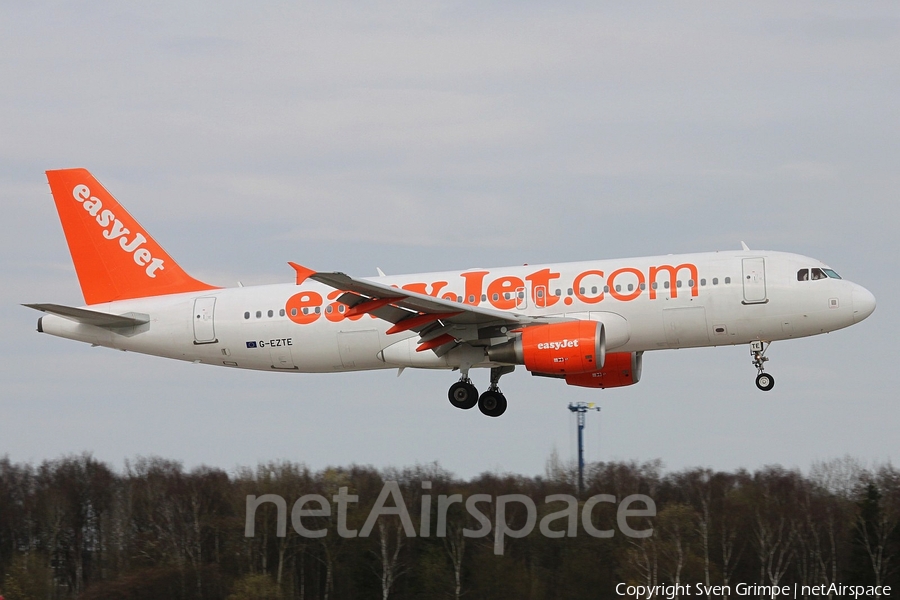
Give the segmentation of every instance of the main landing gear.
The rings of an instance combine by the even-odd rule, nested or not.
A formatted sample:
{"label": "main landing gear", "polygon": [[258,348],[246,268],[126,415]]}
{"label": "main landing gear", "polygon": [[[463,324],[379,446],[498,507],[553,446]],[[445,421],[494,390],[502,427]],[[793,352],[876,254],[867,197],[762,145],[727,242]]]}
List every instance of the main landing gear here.
{"label": "main landing gear", "polygon": [[478,401],[478,392],[476,387],[472,384],[470,379],[464,376],[456,383],[451,386],[448,394],[450,402],[456,407],[462,409],[469,409],[475,406]]}
{"label": "main landing gear", "polygon": [[764,355],[771,342],[755,341],[750,344],[751,355],[753,358],[752,362],[759,372],[756,378],[756,384],[759,389],[763,391],[769,391],[775,386],[775,380],[773,376],[764,371],[764,363],[770,359]]}
{"label": "main landing gear", "polygon": [[469,409],[477,405],[483,414],[490,417],[500,417],[507,409],[507,400],[500,390],[498,384],[500,377],[514,370],[514,366],[504,366],[491,368],[490,388],[479,396],[477,390],[468,377],[468,369],[463,371],[460,380],[451,386],[448,393],[449,400],[456,408]]}

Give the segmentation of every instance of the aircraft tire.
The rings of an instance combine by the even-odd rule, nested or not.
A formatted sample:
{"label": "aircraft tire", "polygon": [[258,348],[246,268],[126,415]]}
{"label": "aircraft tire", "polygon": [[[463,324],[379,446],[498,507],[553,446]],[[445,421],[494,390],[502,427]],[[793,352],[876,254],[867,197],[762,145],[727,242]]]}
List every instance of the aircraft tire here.
{"label": "aircraft tire", "polygon": [[473,384],[463,381],[459,381],[451,386],[448,393],[448,397],[452,405],[461,409],[472,409],[478,402],[478,392]]}
{"label": "aircraft tire", "polygon": [[767,373],[760,373],[756,379],[756,384],[759,389],[763,391],[770,391],[774,387],[775,383],[774,377]]}
{"label": "aircraft tire", "polygon": [[478,401],[479,410],[485,415],[491,417],[499,417],[507,410],[507,401],[504,395],[498,391],[494,391],[488,390],[481,395]]}

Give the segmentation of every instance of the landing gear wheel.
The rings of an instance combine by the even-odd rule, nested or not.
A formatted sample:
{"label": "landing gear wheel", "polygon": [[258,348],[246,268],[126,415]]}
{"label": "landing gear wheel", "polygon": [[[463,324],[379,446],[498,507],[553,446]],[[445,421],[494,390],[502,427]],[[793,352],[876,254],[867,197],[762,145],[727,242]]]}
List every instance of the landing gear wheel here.
{"label": "landing gear wheel", "polygon": [[762,372],[758,375],[756,379],[756,384],[759,389],[763,391],[769,391],[774,387],[775,381],[773,376],[767,373]]}
{"label": "landing gear wheel", "polygon": [[449,388],[448,397],[452,405],[461,409],[472,409],[478,402],[478,392],[474,385],[467,381],[458,381]]}
{"label": "landing gear wheel", "polygon": [[774,377],[769,374],[764,372],[764,364],[770,359],[764,355],[770,344],[770,342],[759,340],[750,343],[750,350],[753,364],[756,368],[758,372],[756,379],[756,384],[759,389],[763,391],[770,391],[774,386],[775,382]]}
{"label": "landing gear wheel", "polygon": [[488,390],[481,395],[478,401],[479,410],[485,415],[491,417],[499,417],[506,411],[507,405],[507,401],[504,395],[498,390]]}

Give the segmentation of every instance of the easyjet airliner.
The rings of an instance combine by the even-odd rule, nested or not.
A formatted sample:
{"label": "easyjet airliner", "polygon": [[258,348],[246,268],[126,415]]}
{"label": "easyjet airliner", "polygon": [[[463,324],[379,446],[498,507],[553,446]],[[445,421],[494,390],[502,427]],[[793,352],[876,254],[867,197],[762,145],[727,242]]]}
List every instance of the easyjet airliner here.
{"label": "easyjet airliner", "polygon": [[[875,297],[863,287],[845,280],[820,261],[793,253],[748,250],[677,255],[363,278],[315,270],[290,262],[296,274],[295,283],[223,289],[189,276],[87,170],[75,169],[46,172],[86,303],[82,308],[43,303],[25,305],[47,313],[38,320],[38,331],[106,347],[219,366],[281,372],[332,372],[393,368],[458,369],[461,378],[449,388],[449,401],[458,408],[478,407],[487,416],[503,415],[508,403],[498,387],[499,378],[521,364],[534,375],[557,378],[577,387],[608,388],[631,385],[640,381],[643,352],[662,349],[748,344],[759,389],[771,390],[775,379],[765,371],[766,351],[772,341],[815,335],[847,327],[868,317],[875,310]],[[490,368],[489,388],[480,395],[468,376],[473,368]]]}

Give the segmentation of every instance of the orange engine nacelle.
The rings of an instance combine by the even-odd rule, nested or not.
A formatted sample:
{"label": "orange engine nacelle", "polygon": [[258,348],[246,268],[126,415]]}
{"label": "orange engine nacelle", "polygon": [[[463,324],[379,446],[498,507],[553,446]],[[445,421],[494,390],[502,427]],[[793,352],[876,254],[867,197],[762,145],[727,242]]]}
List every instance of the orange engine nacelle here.
{"label": "orange engine nacelle", "polygon": [[511,341],[488,349],[488,356],[491,361],[515,364],[524,364],[529,371],[552,375],[565,375],[591,373],[603,368],[606,353],[605,332],[603,323],[592,321],[573,321],[526,327],[518,337]]}
{"label": "orange engine nacelle", "polygon": [[635,384],[640,380],[642,367],[642,352],[610,353],[606,355],[605,363],[602,369],[592,372],[566,375],[565,380],[568,385],[595,388],[604,388],[621,387]]}

